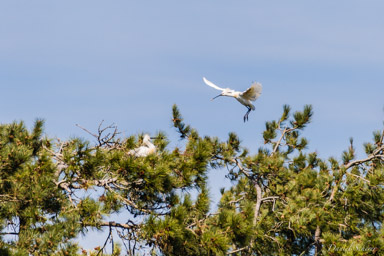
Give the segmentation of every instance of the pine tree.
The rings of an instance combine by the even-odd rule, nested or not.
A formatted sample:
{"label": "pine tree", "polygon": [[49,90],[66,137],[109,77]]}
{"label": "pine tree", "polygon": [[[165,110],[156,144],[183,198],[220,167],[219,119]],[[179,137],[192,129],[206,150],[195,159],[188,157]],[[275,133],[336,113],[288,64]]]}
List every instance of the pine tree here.
{"label": "pine tree", "polygon": [[[80,127],[94,138],[95,143],[78,137],[64,141],[43,137],[43,120],[37,120],[30,132],[22,122],[0,125],[0,255],[102,255],[108,241],[113,243],[113,255],[140,255],[147,253],[158,255],[381,255],[384,242],[383,228],[384,178],[384,131],[374,131],[372,142],[364,145],[366,157],[357,160],[352,138],[340,158],[320,159],[316,152],[307,151],[308,140],[302,136],[302,131],[311,122],[313,114],[312,106],[305,106],[303,110],[292,114],[289,106],[284,106],[282,115],[278,120],[267,122],[263,133],[264,145],[260,146],[256,154],[251,154],[241,145],[240,138],[234,133],[230,133],[224,142],[215,137],[200,136],[198,131],[185,123],[177,106],[172,107],[172,122],[182,141],[182,146],[171,148],[165,132],[158,132],[154,143],[158,151],[145,157],[136,157],[128,152],[142,144],[143,135],[122,137],[114,125],[103,127],[102,122],[95,133]],[[227,189],[221,189],[221,197],[217,210],[212,211],[207,181],[208,172],[214,168],[221,168],[234,185]],[[109,228],[105,243],[89,251],[84,250],[73,239],[80,234],[86,235],[90,228],[96,229]],[[130,217],[123,224],[108,220],[110,214],[126,211]],[[111,230],[117,230],[122,244],[118,244],[111,235]]]}

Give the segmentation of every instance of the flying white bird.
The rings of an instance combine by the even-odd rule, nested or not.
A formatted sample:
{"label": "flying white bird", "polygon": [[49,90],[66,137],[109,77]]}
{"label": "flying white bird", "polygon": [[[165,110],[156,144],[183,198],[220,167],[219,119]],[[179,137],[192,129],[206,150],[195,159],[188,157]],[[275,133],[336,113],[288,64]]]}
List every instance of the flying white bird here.
{"label": "flying white bird", "polygon": [[147,134],[145,134],[143,138],[143,145],[137,148],[133,149],[128,152],[128,155],[132,155],[136,157],[145,157],[151,154],[157,153],[156,152],[156,147],[150,141],[151,139],[155,139],[153,138],[152,138]]}
{"label": "flying white bird", "polygon": [[262,90],[262,86],[260,83],[256,82],[252,83],[252,84],[246,91],[242,92],[237,91],[227,88],[221,88],[216,85],[208,80],[204,77],[203,76],[203,81],[209,86],[218,90],[222,90],[222,93],[215,97],[210,100],[213,100],[220,96],[224,96],[233,97],[237,100],[243,105],[247,107],[248,110],[244,116],[244,122],[248,120],[248,116],[251,110],[255,110],[255,106],[251,103],[251,101],[255,101],[261,94]]}

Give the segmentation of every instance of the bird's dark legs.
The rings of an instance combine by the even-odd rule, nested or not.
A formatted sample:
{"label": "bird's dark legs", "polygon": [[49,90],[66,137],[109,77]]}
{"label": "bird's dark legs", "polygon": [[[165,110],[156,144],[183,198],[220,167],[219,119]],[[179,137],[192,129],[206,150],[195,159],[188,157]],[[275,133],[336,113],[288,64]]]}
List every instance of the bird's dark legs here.
{"label": "bird's dark legs", "polygon": [[244,116],[244,122],[248,121],[248,116],[251,111],[251,109],[252,108],[248,107],[247,106],[248,110]]}

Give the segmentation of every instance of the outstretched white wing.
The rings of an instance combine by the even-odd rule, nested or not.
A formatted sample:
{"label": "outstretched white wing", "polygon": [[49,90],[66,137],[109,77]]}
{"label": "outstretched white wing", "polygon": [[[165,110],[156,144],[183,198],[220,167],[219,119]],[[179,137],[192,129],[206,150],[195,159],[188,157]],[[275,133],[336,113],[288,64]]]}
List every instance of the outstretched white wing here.
{"label": "outstretched white wing", "polygon": [[250,88],[249,88],[245,91],[241,93],[241,96],[245,99],[249,100],[254,101],[261,95],[262,89],[262,85],[260,83],[256,82],[255,82],[253,83],[252,84]]}
{"label": "outstretched white wing", "polygon": [[215,88],[215,89],[223,91],[224,89],[219,87],[208,80],[204,77],[203,76],[203,81],[209,86]]}

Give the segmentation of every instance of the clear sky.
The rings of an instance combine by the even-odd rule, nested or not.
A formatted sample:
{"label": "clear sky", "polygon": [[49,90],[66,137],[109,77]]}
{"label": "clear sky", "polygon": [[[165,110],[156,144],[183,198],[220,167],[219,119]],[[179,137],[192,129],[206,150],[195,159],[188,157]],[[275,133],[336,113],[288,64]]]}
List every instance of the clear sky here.
{"label": "clear sky", "polygon": [[[354,137],[358,155],[363,156],[362,144],[371,139],[372,131],[383,128],[384,84],[384,2],[379,0],[267,1],[200,1],[133,1],[125,0],[103,1],[96,0],[68,1],[31,0],[0,1],[0,123],[23,120],[30,126],[35,118],[44,118],[46,122],[46,134],[51,137],[88,136],[74,124],[96,131],[99,122],[114,123],[128,135],[144,132],[153,134],[164,130],[177,145],[177,135],[171,127],[171,108],[174,103],[178,105],[187,123],[198,129],[201,135],[218,136],[224,140],[231,131],[237,133],[247,148],[253,153],[263,144],[262,133],[266,121],[276,119],[281,115],[283,104],[290,104],[293,110],[300,110],[306,103],[314,106],[313,122],[304,132],[309,141],[309,151],[317,151],[322,158],[340,157],[342,150],[347,149],[349,137]],[[243,91],[254,81],[263,83],[263,95],[255,102],[256,110],[251,112],[247,123],[242,123],[246,108],[233,99],[223,97],[210,101],[218,92],[202,82],[203,75],[220,86]],[[211,177],[213,195],[225,180],[221,171],[213,171]]]}

